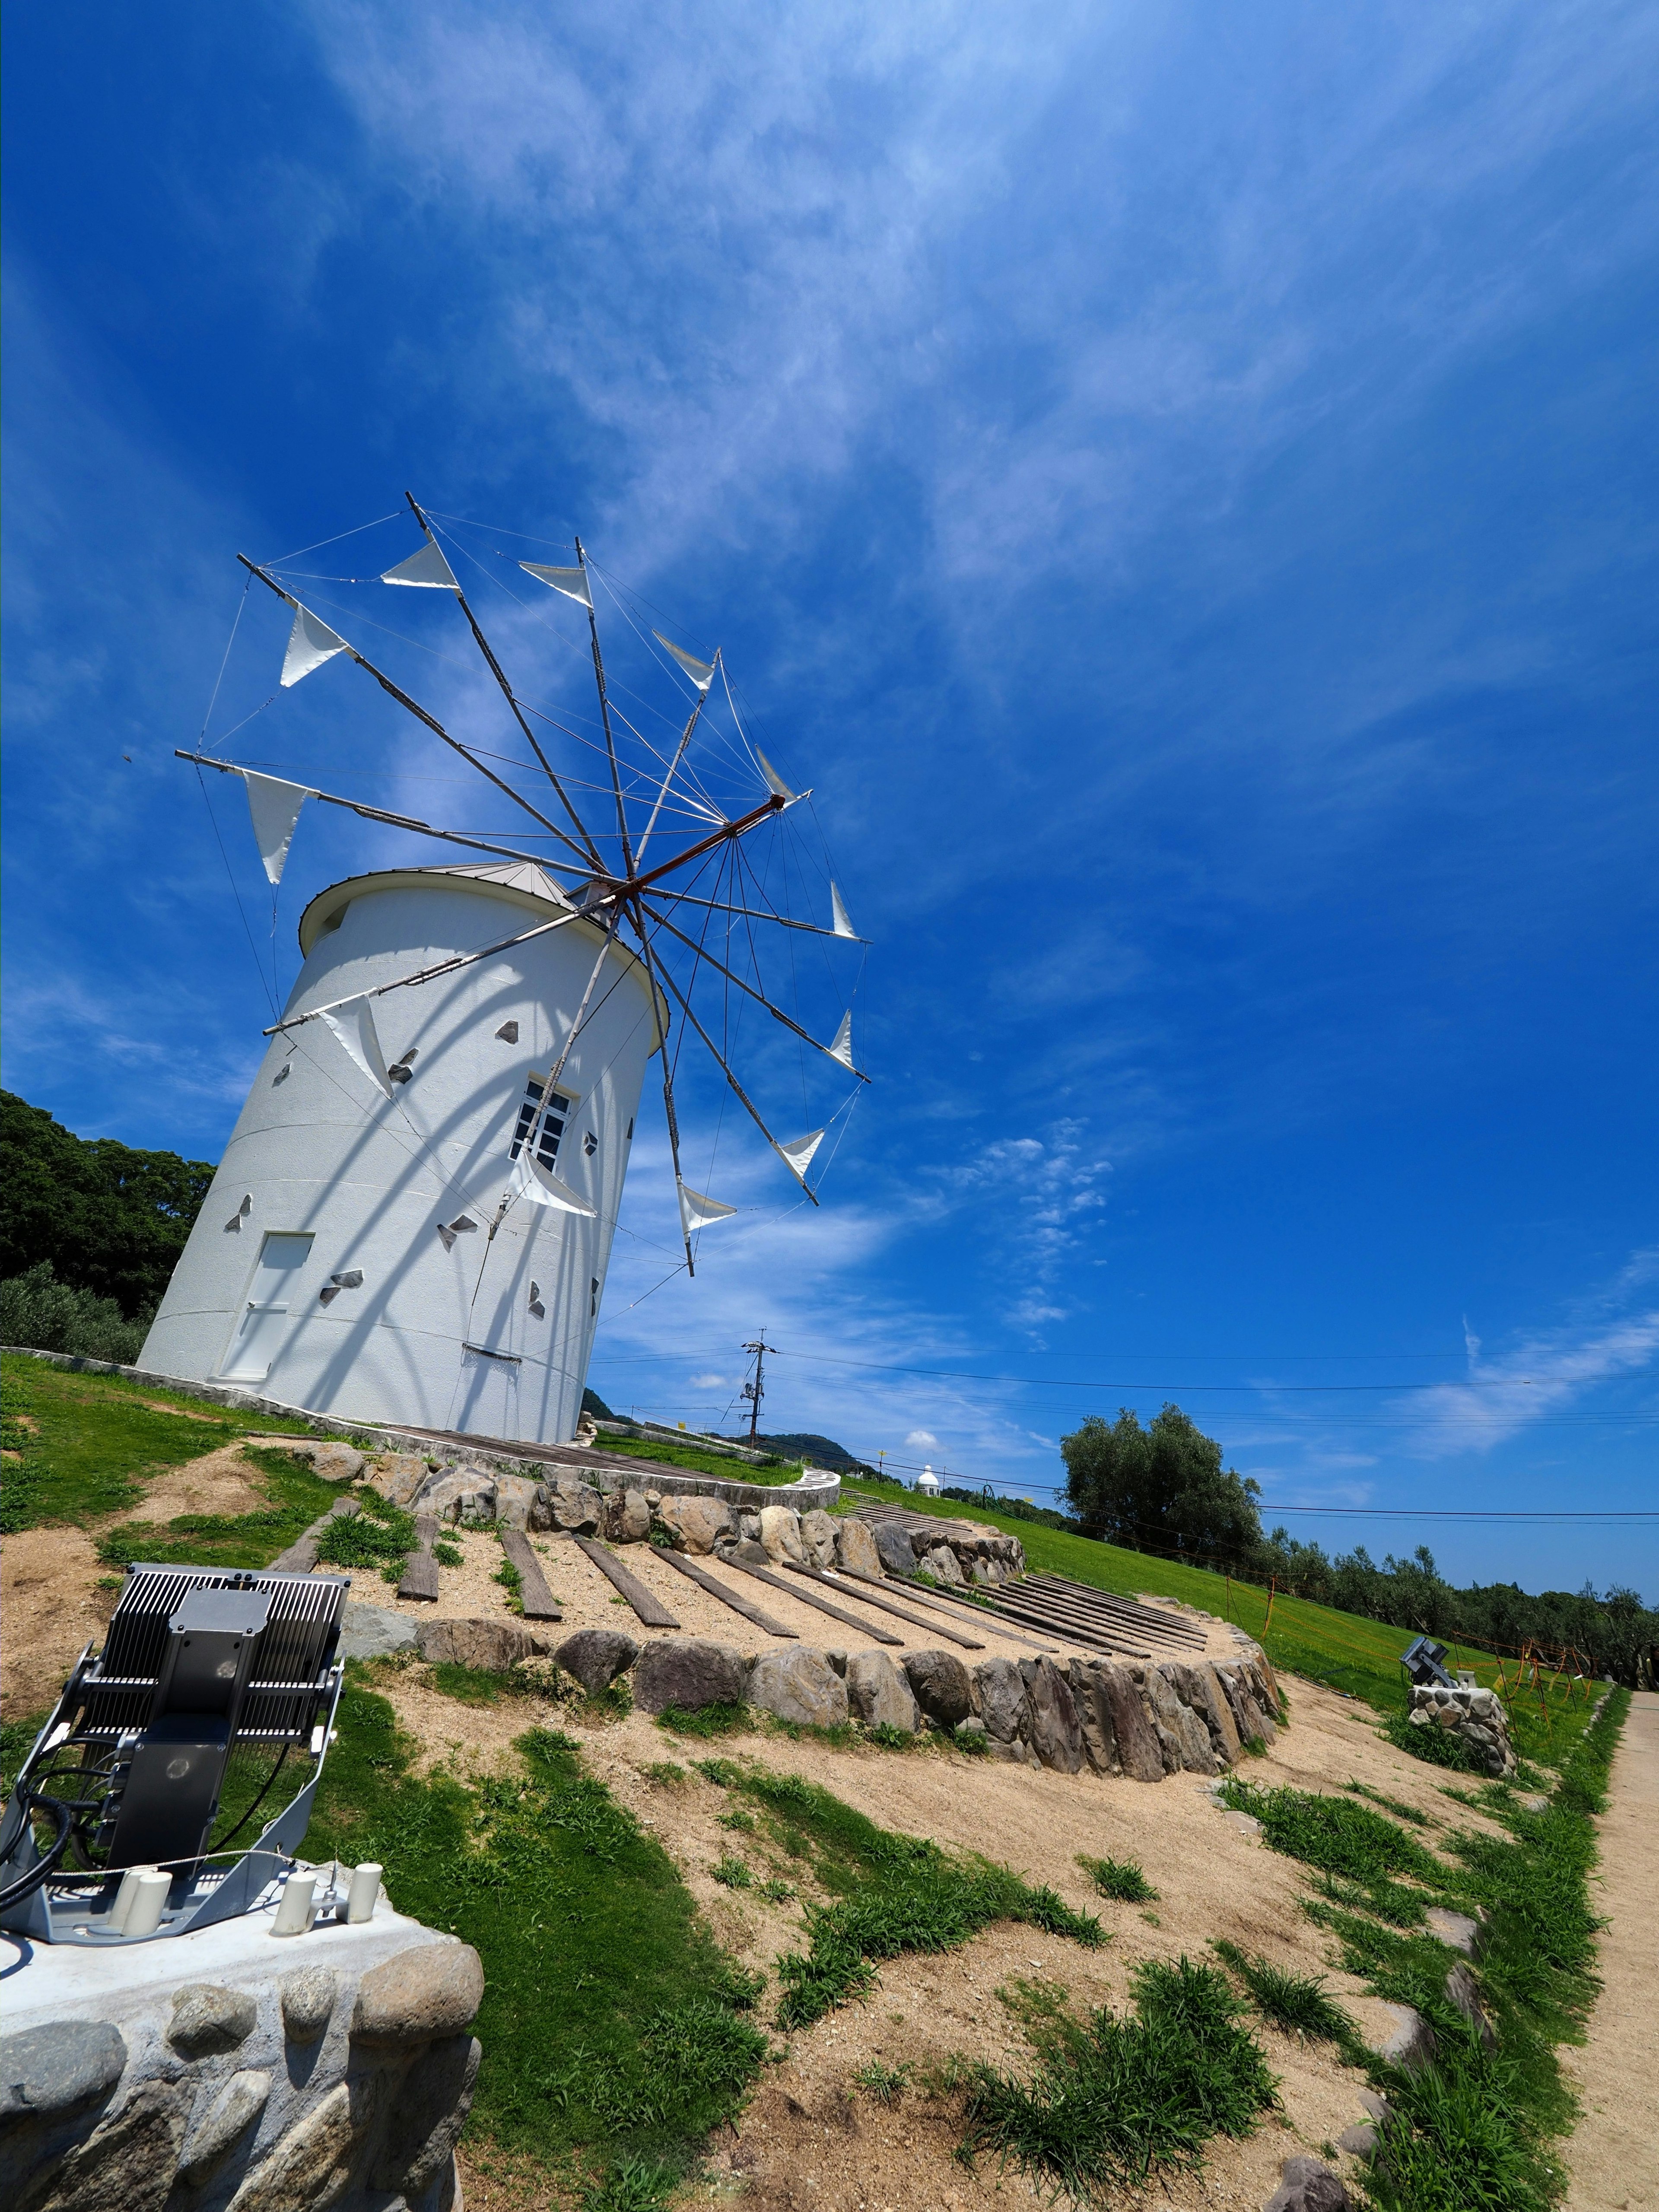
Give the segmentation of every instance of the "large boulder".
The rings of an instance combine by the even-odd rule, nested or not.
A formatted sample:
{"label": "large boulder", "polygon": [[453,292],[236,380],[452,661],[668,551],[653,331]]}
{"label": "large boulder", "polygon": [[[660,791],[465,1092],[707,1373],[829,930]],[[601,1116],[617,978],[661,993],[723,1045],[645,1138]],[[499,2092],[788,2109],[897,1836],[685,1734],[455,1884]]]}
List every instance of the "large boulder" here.
{"label": "large boulder", "polygon": [[1212,1669],[1233,1717],[1242,1744],[1266,1741],[1267,1738],[1263,1717],[1256,1701],[1238,1671],[1226,1665],[1218,1665]]}
{"label": "large boulder", "polygon": [[1194,1662],[1170,1662],[1169,1670],[1186,1704],[1204,1720],[1210,1735],[1212,1750],[1221,1765],[1236,1765],[1241,1752],[1241,1742],[1236,1722],[1212,1667],[1202,1661]]}
{"label": "large boulder", "polygon": [[485,1671],[501,1672],[546,1650],[545,1641],[515,1621],[481,1619],[443,1619],[420,1622],[416,1629],[416,1645],[420,1657],[429,1663],[453,1663]]}
{"label": "large boulder", "polygon": [[402,1650],[414,1650],[417,1642],[415,1624],[406,1616],[390,1608],[348,1599],[342,1608],[337,1658],[374,1659]]}
{"label": "large boulder", "polygon": [[908,1577],[915,1572],[917,1561],[908,1533],[897,1522],[884,1520],[873,1523],[872,1533],[883,1570],[888,1574],[898,1577]]}
{"label": "large boulder", "polygon": [[634,1669],[633,1692],[636,1706],[653,1715],[672,1705],[684,1711],[696,1711],[708,1705],[744,1702],[749,1664],[737,1647],[710,1639],[666,1638],[646,1644]]}
{"label": "large boulder", "polygon": [[1020,1672],[1027,1690],[1031,1715],[1030,1742],[1042,1765],[1066,1773],[1079,1771],[1084,1761],[1083,1735],[1066,1678],[1047,1656],[1020,1662]]}
{"label": "large boulder", "polygon": [[803,1565],[808,1563],[801,1534],[800,1516],[793,1509],[778,1505],[763,1506],[760,1513],[761,1542],[769,1559],[775,1565]]}
{"label": "large boulder", "polygon": [[854,1716],[866,1725],[895,1727],[913,1733],[917,1725],[917,1704],[906,1678],[884,1650],[872,1649],[850,1654],[846,1663],[846,1685],[848,1705]]}
{"label": "large boulder", "polygon": [[800,1535],[809,1564],[821,1569],[832,1568],[836,1562],[836,1524],[828,1513],[816,1507],[800,1516]]}
{"label": "large boulder", "polygon": [[73,2021],[33,2027],[0,2038],[0,2126],[31,2117],[60,2121],[106,2098],[119,2080],[127,2061],[127,2046],[118,2028],[107,2021]]}
{"label": "large boulder", "polygon": [[1165,1756],[1165,1766],[1172,1771],[1181,1769],[1210,1776],[1217,1771],[1208,1729],[1204,1722],[1180,1698],[1166,1663],[1146,1665],[1144,1674],[1144,1686]]}
{"label": "large boulder", "polygon": [[1084,1758],[1092,1771],[1103,1775],[1117,1771],[1119,1765],[1111,1708],[1098,1675],[1099,1662],[1075,1656],[1070,1663],[1070,1685],[1081,1733]]}
{"label": "large boulder", "polygon": [[970,1680],[964,1665],[956,1656],[937,1649],[904,1652],[902,1664],[912,1692],[923,1713],[939,1728],[950,1733],[969,1715],[972,1707]]}
{"label": "large boulder", "polygon": [[1030,1726],[1030,1707],[1025,1683],[1018,1663],[1008,1657],[996,1656],[977,1663],[972,1677],[974,1699],[992,1741],[1012,1745],[1029,1739]]}
{"label": "large boulder", "polygon": [[646,1540],[650,1534],[653,1516],[651,1503],[642,1491],[630,1486],[619,1498],[610,1500],[607,1532],[615,1542],[631,1542]]}
{"label": "large boulder", "polygon": [[958,1588],[963,1585],[965,1578],[955,1552],[947,1545],[941,1543],[935,1546],[917,1561],[919,1569],[947,1587]]}
{"label": "large boulder", "polygon": [[1121,1662],[1103,1662],[1095,1668],[1096,1680],[1109,1715],[1119,1762],[1123,1772],[1142,1782],[1161,1782],[1164,1769],[1160,1744],[1138,1686],[1127,1666]]}
{"label": "large boulder", "polygon": [[532,1524],[538,1528],[590,1536],[599,1535],[605,1519],[605,1500],[596,1488],[575,1477],[562,1477],[541,1485]]}
{"label": "large boulder", "polygon": [[675,1549],[691,1554],[706,1555],[713,1552],[717,1543],[734,1534],[734,1517],[731,1508],[720,1499],[694,1495],[665,1495],[656,1510],[658,1521],[670,1536]]}
{"label": "large boulder", "polygon": [[497,1481],[487,1470],[471,1467],[456,1469],[444,1469],[429,1474],[410,1502],[410,1510],[418,1514],[428,1514],[441,1521],[473,1525],[495,1520]]}
{"label": "large boulder", "polygon": [[542,1486],[529,1477],[501,1474],[495,1478],[495,1518],[499,1525],[523,1531],[532,1525],[532,1516],[538,1516]]}
{"label": "large boulder", "polygon": [[882,1559],[869,1524],[850,1516],[835,1523],[835,1552],[836,1563],[845,1572],[878,1578],[884,1571]]}
{"label": "large boulder", "polygon": [[556,1646],[553,1654],[556,1662],[571,1674],[591,1696],[599,1694],[637,1659],[641,1647],[634,1638],[621,1631],[606,1628],[589,1628],[576,1632]]}
{"label": "large boulder", "polygon": [[414,1454],[387,1454],[377,1462],[374,1484],[390,1502],[401,1507],[410,1505],[431,1473],[423,1457]]}
{"label": "large boulder", "polygon": [[1296,2155],[1283,2163],[1280,2186],[1267,2201],[1263,2212],[1348,2212],[1353,2201],[1338,2175],[1321,2160],[1308,2155]]}
{"label": "large boulder", "polygon": [[842,1724],[848,1717],[848,1694],[846,1684],[823,1652],[799,1646],[766,1651],[757,1660],[749,1674],[746,1693],[749,1703],[773,1713],[778,1718],[801,1725],[827,1728]]}

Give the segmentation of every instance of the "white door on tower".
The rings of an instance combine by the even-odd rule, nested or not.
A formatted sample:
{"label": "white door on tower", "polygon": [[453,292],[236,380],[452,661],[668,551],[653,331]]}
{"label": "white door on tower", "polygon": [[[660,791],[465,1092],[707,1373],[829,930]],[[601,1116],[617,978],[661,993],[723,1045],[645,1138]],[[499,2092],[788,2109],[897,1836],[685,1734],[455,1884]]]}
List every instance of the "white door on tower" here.
{"label": "white door on tower", "polygon": [[222,1372],[222,1379],[241,1382],[262,1382],[266,1378],[288,1328],[287,1316],[313,1240],[310,1233],[268,1232],[264,1238],[241,1319]]}

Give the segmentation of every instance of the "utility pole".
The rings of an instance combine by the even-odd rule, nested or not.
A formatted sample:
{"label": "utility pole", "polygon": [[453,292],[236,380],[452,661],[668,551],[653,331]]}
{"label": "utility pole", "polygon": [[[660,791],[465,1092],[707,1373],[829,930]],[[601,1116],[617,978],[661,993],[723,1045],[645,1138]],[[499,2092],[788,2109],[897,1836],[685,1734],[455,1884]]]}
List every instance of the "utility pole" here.
{"label": "utility pole", "polygon": [[746,1343],[741,1347],[754,1357],[755,1368],[753,1380],[744,1386],[742,1395],[750,1405],[750,1445],[757,1446],[758,1416],[763,1393],[763,1359],[768,1352],[775,1354],[777,1349],[764,1343],[763,1333],[756,1340]]}

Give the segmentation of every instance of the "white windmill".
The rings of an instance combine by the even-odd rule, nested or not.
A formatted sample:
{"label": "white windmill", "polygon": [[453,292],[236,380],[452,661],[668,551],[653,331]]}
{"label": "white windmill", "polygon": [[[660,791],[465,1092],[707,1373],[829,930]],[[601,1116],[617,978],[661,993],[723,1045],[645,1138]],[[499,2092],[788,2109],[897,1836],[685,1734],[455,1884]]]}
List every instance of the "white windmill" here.
{"label": "white windmill", "polygon": [[[356,628],[373,615],[295,591],[295,559],[243,567],[294,611],[280,684],[266,707],[325,664],[346,655],[516,813],[514,840],[441,825],[193,749],[177,757],[243,780],[266,877],[277,885],[307,799],[459,848],[469,857],[354,875],[312,897],[298,924],[303,963],[143,1352],[143,1364],[162,1373],[233,1382],[317,1413],[513,1439],[567,1442],[574,1431],[647,1061],[656,1057],[688,1272],[700,1232],[738,1211],[687,1183],[675,1084],[681,1051],[695,1036],[804,1194],[826,1132],[857,1095],[850,992],[832,965],[839,939],[861,945],[826,868],[828,923],[789,910],[817,860],[798,828],[804,805],[755,742],[716,649],[706,660],[641,619],[640,603],[574,544],[574,566],[521,560],[495,545],[504,534],[429,514],[409,497],[423,544],[377,577],[328,579],[450,594],[505,702],[503,738],[462,740],[316,610]],[[745,1016],[793,1037],[808,1101],[810,1067],[839,1070],[842,1103],[800,1136],[779,1138],[755,1098],[732,1063]],[[516,689],[481,627],[451,558],[518,599],[521,642],[580,646],[594,690],[592,709]],[[832,959],[817,981],[829,1043],[808,1024],[793,947],[802,933]],[[597,583],[624,621],[630,681],[607,680],[594,596]]]}

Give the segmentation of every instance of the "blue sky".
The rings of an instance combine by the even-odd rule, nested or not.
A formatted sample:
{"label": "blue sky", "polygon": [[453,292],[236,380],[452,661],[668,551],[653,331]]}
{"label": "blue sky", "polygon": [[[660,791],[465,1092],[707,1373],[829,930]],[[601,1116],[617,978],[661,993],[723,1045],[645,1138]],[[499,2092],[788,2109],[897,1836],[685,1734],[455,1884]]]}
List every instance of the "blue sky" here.
{"label": "blue sky", "polygon": [[[1457,1577],[1659,1588],[1654,1536],[1595,1523],[1431,1522],[1428,1513],[1650,1508],[1659,1443],[1655,923],[1655,15],[1638,7],[872,9],[337,5],[25,11],[9,20],[7,82],[8,1084],[79,1130],[216,1158],[263,1044],[270,915],[239,799],[201,793],[171,748],[195,742],[242,591],[234,551],[271,556],[396,510],[406,484],[438,510],[590,546],[694,638],[718,641],[793,775],[811,783],[853,918],[873,942],[860,996],[865,1095],[813,1212],[725,1124],[720,1187],[746,1210],[672,1281],[672,1191],[654,1138],[636,1156],[591,1380],[614,1402],[699,1422],[726,1413],[755,1328],[776,1345],[767,1419],[1042,1496],[1077,1417],[1178,1399],[1301,1534],[1399,1551],[1426,1539]],[[410,805],[434,769],[341,665],[313,678],[228,749]],[[277,985],[291,980],[299,906],[321,884],[412,848],[308,811],[277,912]],[[252,606],[210,736],[263,698],[284,625]],[[693,1159],[708,1158],[718,1097],[692,1090]]]}

